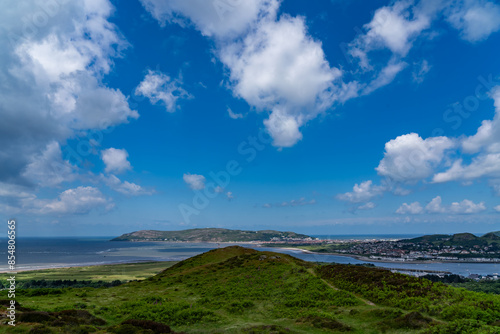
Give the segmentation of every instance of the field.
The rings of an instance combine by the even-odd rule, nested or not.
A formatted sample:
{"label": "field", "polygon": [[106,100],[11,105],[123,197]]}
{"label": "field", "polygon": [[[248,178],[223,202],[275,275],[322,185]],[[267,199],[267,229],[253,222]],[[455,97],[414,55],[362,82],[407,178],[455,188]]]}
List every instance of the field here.
{"label": "field", "polygon": [[92,266],[48,269],[31,271],[19,272],[16,278],[21,281],[32,280],[65,280],[69,279],[76,280],[112,281],[116,280],[125,281],[140,280],[148,278],[171,266],[177,262],[161,261],[159,262],[150,262],[123,264],[119,264]]}
{"label": "field", "polygon": [[[134,281],[114,287],[90,288],[34,289],[19,290],[16,295],[18,303],[17,327],[0,326],[0,333],[203,333],[424,333],[499,333],[500,326],[500,296],[472,292],[375,268],[350,265],[320,265],[303,261],[287,255],[232,246],[207,252],[175,264],[155,275],[141,281]],[[96,268],[93,274],[80,272],[81,278],[98,277],[104,273]],[[6,306],[6,291],[0,296]],[[137,272],[129,277],[138,277]],[[5,313],[5,305],[0,312]]]}

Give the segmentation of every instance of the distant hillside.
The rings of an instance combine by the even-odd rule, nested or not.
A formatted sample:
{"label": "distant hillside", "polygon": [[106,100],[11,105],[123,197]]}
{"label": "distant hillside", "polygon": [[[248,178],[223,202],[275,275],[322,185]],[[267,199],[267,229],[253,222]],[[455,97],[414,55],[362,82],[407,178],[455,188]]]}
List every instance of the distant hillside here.
{"label": "distant hillside", "polygon": [[451,237],[450,235],[442,234],[437,234],[433,235],[426,235],[419,237],[411,239],[403,240],[404,241],[414,243],[419,243],[424,242],[426,243],[438,241],[445,241],[450,239]]}
{"label": "distant hillside", "polygon": [[473,245],[483,246],[488,245],[494,242],[497,243],[500,241],[500,232],[491,232],[479,237],[470,233],[459,233],[451,235],[442,234],[428,235],[411,239],[401,240],[401,242],[412,243],[430,243],[435,245],[440,244],[447,246],[475,246]]}
{"label": "distant hillside", "polygon": [[494,232],[490,232],[482,236],[482,238],[484,238],[492,240],[500,240],[500,232],[498,231]]}
{"label": "distant hillside", "polygon": [[125,234],[119,237],[112,239],[112,241],[168,241],[191,242],[241,242],[278,240],[289,241],[293,239],[306,239],[311,237],[303,234],[299,234],[292,232],[283,232],[271,230],[252,231],[234,230],[219,228],[201,228],[197,229],[192,229],[176,231],[143,230]]}

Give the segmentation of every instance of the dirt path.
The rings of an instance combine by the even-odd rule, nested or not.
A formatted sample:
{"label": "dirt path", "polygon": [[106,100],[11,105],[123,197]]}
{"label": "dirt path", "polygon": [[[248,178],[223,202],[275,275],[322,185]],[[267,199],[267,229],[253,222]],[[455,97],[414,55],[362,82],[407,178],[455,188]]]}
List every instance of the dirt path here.
{"label": "dirt path", "polygon": [[[341,289],[339,289],[327,281],[322,278],[318,277],[319,276],[315,273],[313,268],[310,268],[306,270],[314,276],[320,278],[326,285],[335,290],[339,291]],[[361,297],[357,295],[353,294],[354,296],[362,301],[366,304],[372,306],[376,306],[374,303]]]}

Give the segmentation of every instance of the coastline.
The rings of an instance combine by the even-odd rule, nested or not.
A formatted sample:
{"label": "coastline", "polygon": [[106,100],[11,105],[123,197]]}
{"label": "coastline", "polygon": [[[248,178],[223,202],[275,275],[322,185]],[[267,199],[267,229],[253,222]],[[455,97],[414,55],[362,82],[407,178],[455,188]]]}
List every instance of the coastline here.
{"label": "coastline", "polygon": [[266,246],[266,244],[261,242],[255,241],[227,242],[203,241],[158,241],[136,240],[109,240],[113,241],[146,242],[157,243],[183,243],[187,244],[206,243],[224,245],[230,246],[231,245],[252,245],[256,247],[263,247],[286,250],[289,251],[294,251],[298,250],[304,253],[316,255],[329,255],[347,257],[366,262],[405,264],[445,264],[449,263],[460,264],[500,264],[500,262],[484,261],[476,261],[440,260],[436,261],[432,260],[399,261],[397,261],[374,259],[361,255],[354,254],[336,253],[331,252],[325,253],[315,252],[299,248],[287,247]]}
{"label": "coastline", "polygon": [[329,255],[347,257],[366,262],[372,262],[392,264],[445,264],[449,263],[464,264],[500,264],[500,262],[480,261],[458,261],[454,260],[450,261],[435,261],[431,260],[427,261],[422,260],[410,261],[396,261],[373,259],[365,256],[353,254],[337,253],[331,253],[315,252],[308,250],[297,248],[288,247],[284,248],[276,247],[277,248],[285,250],[299,250],[304,253],[316,255]]}
{"label": "coastline", "polygon": [[[218,244],[221,248],[226,246],[235,245],[250,245],[257,249],[260,248],[272,248],[279,252],[280,250],[289,252],[291,251],[314,255],[328,255],[344,257],[370,263],[379,263],[390,264],[395,266],[399,265],[428,264],[500,264],[493,262],[459,261],[387,261],[376,259],[372,259],[368,257],[354,254],[336,253],[321,253],[294,247],[268,247],[264,244],[257,242],[210,242],[213,244]],[[162,260],[157,260],[151,259],[149,260],[111,261],[96,263],[73,263],[69,264],[63,263],[51,263],[38,265],[32,264],[34,265],[23,266],[15,271],[17,272],[24,272],[45,270],[58,269],[64,269],[80,267],[110,266],[115,265],[132,264],[150,262],[165,262]],[[12,273],[12,271],[5,268],[6,269],[0,269],[0,274]],[[176,243],[187,243],[194,244],[196,243],[190,242],[179,241]],[[158,243],[163,243],[162,241],[158,241]],[[265,251],[273,251],[269,249]]]}
{"label": "coastline", "polygon": [[[102,266],[114,266],[132,264],[148,263],[157,262],[177,262],[175,261],[171,261],[157,260],[159,261],[151,260],[140,260],[136,261],[132,260],[133,261],[122,262],[124,261],[118,262],[94,263],[70,264],[55,264],[35,266],[31,268],[20,268],[15,270],[14,272],[17,273],[35,271],[47,270],[51,270],[77,268],[95,267]],[[0,270],[0,274],[4,274],[8,273],[12,274],[12,270],[5,269]]]}

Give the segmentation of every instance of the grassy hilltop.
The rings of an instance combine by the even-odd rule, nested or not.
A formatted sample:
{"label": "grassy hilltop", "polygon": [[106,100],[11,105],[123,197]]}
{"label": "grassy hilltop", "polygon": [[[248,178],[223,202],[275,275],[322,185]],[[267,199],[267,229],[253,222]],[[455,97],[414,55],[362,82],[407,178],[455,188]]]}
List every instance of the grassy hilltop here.
{"label": "grassy hilltop", "polygon": [[[288,255],[270,252],[262,252],[237,246],[220,249],[215,249],[180,262],[147,279],[107,288],[78,288],[21,290],[17,291],[18,311],[16,328],[0,325],[0,333],[232,333],[473,333],[500,333],[500,296],[472,292],[380,269],[349,265],[321,265],[303,261]],[[7,298],[3,291],[0,298]],[[5,305],[0,312],[5,313]]]}
{"label": "grassy hilltop", "polygon": [[194,242],[239,242],[262,241],[271,241],[274,237],[280,240],[295,239],[304,239],[309,238],[309,236],[292,232],[283,232],[271,230],[251,231],[235,230],[220,228],[199,228],[193,229],[175,231],[142,230],[125,234],[111,240],[113,241],[171,241]]}
{"label": "grassy hilltop", "polygon": [[454,246],[452,245],[469,247],[476,246],[482,246],[489,245],[500,242],[500,232],[489,232],[480,237],[470,233],[460,233],[449,235],[444,234],[424,235],[424,236],[411,239],[402,240],[402,242],[417,244],[426,244],[424,243],[432,244],[436,246],[440,245],[445,246]]}

